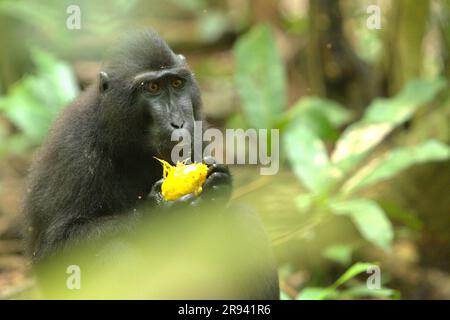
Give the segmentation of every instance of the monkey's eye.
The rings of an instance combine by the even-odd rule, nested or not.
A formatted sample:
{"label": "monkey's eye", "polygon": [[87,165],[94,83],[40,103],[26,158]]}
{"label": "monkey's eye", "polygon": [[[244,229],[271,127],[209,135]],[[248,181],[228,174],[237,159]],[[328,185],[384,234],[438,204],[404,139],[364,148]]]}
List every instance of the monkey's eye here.
{"label": "monkey's eye", "polygon": [[184,84],[184,80],[179,78],[175,78],[177,79],[173,79],[171,82],[172,87],[177,88],[181,88],[183,85]]}
{"label": "monkey's eye", "polygon": [[160,87],[158,83],[154,82],[150,82],[148,85],[148,91],[153,94],[155,94],[159,92],[160,91]]}

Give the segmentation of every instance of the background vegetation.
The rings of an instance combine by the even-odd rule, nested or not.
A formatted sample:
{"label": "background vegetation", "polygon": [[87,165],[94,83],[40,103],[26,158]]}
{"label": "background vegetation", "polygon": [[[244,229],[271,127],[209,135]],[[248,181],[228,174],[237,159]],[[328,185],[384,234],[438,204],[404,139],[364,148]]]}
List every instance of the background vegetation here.
{"label": "background vegetation", "polygon": [[[279,128],[281,135],[281,170],[276,176],[260,176],[256,166],[232,166],[235,179],[234,199],[257,209],[271,238],[279,266],[283,299],[409,298],[424,299],[450,299],[450,104],[449,93],[450,61],[450,0],[348,1],[326,0],[247,0],[93,1],[58,1],[0,0],[0,263],[0,297],[11,297],[34,286],[20,242],[20,201],[25,189],[24,178],[34,150],[40,145],[55,115],[83,89],[94,81],[108,48],[123,31],[151,26],[162,34],[176,51],[186,56],[202,88],[207,120],[220,128]],[[81,30],[66,29],[67,7],[75,3],[81,7]],[[373,264],[380,266],[383,287],[376,290],[366,288],[367,268]],[[369,30],[367,9],[372,3],[381,7],[381,29]]]}

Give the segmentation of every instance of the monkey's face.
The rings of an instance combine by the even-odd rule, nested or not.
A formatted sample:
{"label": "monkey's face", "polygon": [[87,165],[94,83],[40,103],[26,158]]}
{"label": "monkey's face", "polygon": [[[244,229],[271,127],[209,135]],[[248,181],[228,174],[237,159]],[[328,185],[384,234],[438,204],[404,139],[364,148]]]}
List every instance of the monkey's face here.
{"label": "monkey's face", "polygon": [[[200,91],[192,73],[187,66],[184,56],[175,54],[163,39],[153,32],[142,32],[120,43],[106,64],[104,71],[100,72],[98,89],[100,96],[101,111],[106,121],[105,127],[111,130],[110,136],[117,140],[116,145],[121,144],[133,148],[139,148],[144,147],[149,152],[169,162],[174,145],[180,146],[181,137],[184,142],[191,145],[194,124],[194,120],[200,120],[200,114],[201,104]],[[189,135],[188,139],[183,138]]]}
{"label": "monkey's face", "polygon": [[169,161],[172,149],[179,141],[180,135],[172,137],[175,130],[178,130],[177,135],[182,131],[182,136],[189,135],[190,139],[185,142],[192,141],[192,137],[194,125],[194,113],[195,103],[193,100],[193,90],[197,89],[195,83],[192,79],[191,72],[187,69],[183,67],[147,72],[137,76],[135,80],[138,84],[138,103],[145,116],[148,120],[146,132],[146,138],[149,144],[156,152],[158,156]]}

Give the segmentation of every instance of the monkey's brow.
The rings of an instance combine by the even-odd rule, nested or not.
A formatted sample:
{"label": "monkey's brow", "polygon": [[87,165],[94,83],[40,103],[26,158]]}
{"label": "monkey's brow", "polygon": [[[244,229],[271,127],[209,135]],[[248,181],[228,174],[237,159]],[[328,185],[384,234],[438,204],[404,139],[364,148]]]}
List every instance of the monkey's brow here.
{"label": "monkey's brow", "polygon": [[134,83],[139,83],[145,81],[157,79],[167,76],[177,76],[186,78],[192,76],[192,73],[187,69],[183,67],[177,67],[179,68],[174,68],[158,70],[154,71],[149,71],[141,73],[135,76],[133,80]]}

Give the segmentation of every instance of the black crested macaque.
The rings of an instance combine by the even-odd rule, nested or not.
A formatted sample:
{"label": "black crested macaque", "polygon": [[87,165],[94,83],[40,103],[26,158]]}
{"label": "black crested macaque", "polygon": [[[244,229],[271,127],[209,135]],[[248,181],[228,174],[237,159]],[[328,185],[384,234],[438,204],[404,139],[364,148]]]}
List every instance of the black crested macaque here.
{"label": "black crested macaque", "polygon": [[[173,130],[184,128],[192,133],[195,121],[201,121],[201,100],[199,88],[183,56],[175,54],[155,31],[141,31],[126,37],[111,54],[99,75],[98,82],[91,86],[63,111],[52,127],[31,168],[24,208],[27,219],[27,242],[30,256],[43,292],[50,297],[117,298],[279,299],[278,278],[268,239],[255,215],[251,211],[227,204],[232,188],[231,174],[226,166],[214,163],[210,165],[204,190],[198,197],[191,194],[174,201],[164,201],[160,194],[162,167],[155,157],[171,162],[171,151],[176,142],[170,141]],[[81,270],[81,285],[72,287],[67,283],[74,265]]]}

